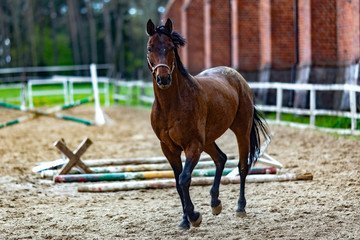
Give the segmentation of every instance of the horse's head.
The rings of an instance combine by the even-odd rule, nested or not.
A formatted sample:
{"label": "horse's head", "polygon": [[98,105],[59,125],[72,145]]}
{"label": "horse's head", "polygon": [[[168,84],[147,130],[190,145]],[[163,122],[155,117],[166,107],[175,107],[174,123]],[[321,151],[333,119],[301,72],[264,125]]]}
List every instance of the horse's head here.
{"label": "horse's head", "polygon": [[162,89],[166,89],[170,87],[172,82],[172,74],[174,70],[175,66],[175,51],[174,51],[177,46],[175,45],[171,35],[173,31],[172,23],[170,19],[167,19],[165,26],[161,26],[155,27],[154,23],[150,19],[147,23],[147,34],[149,35],[149,39],[147,45],[147,57],[148,65],[159,88]]}

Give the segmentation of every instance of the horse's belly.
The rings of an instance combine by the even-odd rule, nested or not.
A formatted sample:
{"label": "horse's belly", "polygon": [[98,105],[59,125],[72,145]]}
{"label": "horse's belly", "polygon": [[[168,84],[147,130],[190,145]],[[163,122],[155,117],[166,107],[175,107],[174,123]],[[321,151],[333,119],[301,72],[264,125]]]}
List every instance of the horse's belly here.
{"label": "horse's belly", "polygon": [[226,93],[219,91],[215,94],[215,97],[209,97],[207,116],[206,125],[206,140],[207,144],[214,142],[218,138],[228,129],[229,129],[233,122],[236,116],[238,109],[238,97],[236,92],[230,89],[230,93],[228,90]]}
{"label": "horse's belly", "polygon": [[230,127],[234,119],[232,118],[227,118],[225,119],[226,120],[222,119],[217,122],[214,120],[206,126],[205,145],[211,144],[212,143],[226,132]]}

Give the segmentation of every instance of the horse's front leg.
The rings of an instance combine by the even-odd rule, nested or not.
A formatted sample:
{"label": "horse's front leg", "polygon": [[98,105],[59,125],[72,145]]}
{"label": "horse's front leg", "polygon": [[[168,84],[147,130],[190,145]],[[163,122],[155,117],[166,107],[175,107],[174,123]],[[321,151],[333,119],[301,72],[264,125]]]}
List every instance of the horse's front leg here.
{"label": "horse's front leg", "polygon": [[196,227],[200,225],[202,220],[201,214],[198,212],[194,211],[194,206],[191,200],[189,192],[190,182],[191,184],[191,176],[192,172],[199,160],[200,155],[202,151],[202,149],[199,144],[193,144],[193,145],[186,149],[185,150],[186,159],[184,167],[182,172],[179,177],[179,184],[182,190],[183,195],[184,207],[184,212],[188,217],[192,225],[192,226]]}
{"label": "horse's front leg", "polygon": [[183,193],[181,188],[179,184],[179,176],[182,171],[181,153],[180,149],[174,153],[175,152],[170,151],[168,147],[163,143],[161,143],[162,150],[173,170],[176,182],[176,188],[180,198],[182,204],[183,214],[183,219],[179,226],[180,229],[189,229],[190,227],[190,222],[189,222],[187,214],[185,213],[184,206]]}

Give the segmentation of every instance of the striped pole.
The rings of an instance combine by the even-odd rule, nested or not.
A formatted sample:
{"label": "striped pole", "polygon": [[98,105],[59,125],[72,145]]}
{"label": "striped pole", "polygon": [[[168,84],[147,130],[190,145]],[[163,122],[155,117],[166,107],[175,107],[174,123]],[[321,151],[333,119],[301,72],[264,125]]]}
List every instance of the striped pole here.
{"label": "striped pole", "polygon": [[[159,179],[155,180],[134,181],[124,182],[119,182],[96,184],[90,184],[78,186],[78,192],[111,192],[128,190],[149,189],[157,189],[173,187],[176,186],[175,179]],[[282,181],[312,180],[313,176],[311,174],[307,174],[299,176],[293,173],[292,174],[272,175],[267,174],[265,175],[250,175],[246,178],[246,182],[259,182]],[[190,185],[197,186],[210,185],[214,182],[212,177],[199,177],[197,178],[193,178]],[[221,181],[222,184],[239,183],[240,179],[238,178],[233,180],[223,177]]]}
{"label": "striped pole", "polygon": [[[269,168],[251,168],[248,174],[276,174],[277,170],[276,168],[273,167]],[[110,167],[105,167],[101,168],[90,168],[91,171],[97,174],[104,173],[123,173],[125,172],[118,171],[118,168]],[[45,170],[41,172],[41,177],[44,178],[52,178],[58,174],[60,170]],[[81,172],[75,168],[74,168],[68,173],[71,174],[80,174],[83,172]],[[230,173],[229,168],[225,168],[223,172],[224,173]],[[209,169],[203,169],[204,173],[205,171],[212,172]],[[130,173],[136,174],[139,172],[131,172]],[[169,176],[173,178],[173,175]],[[197,171],[200,172],[200,171],[201,170]],[[165,171],[160,171],[163,172]]]}
{"label": "striped pole", "polygon": [[[153,171],[161,171],[172,170],[170,164],[166,163],[164,164],[151,164],[135,165],[115,166],[103,167],[99,167],[89,168],[95,173],[111,173],[128,172],[132,172]],[[210,161],[203,161],[205,162],[200,162],[196,165],[196,169],[212,168],[216,167],[215,166],[214,162]],[[229,160],[225,165],[225,167],[236,167],[239,161],[235,160]],[[84,162],[85,164],[86,166],[86,162]]]}
{"label": "striped pole", "polygon": [[[167,159],[164,157],[148,157],[150,158],[146,158],[112,159],[101,159],[83,160],[84,163],[89,167],[113,166],[124,165],[134,165],[149,164],[168,163]],[[53,161],[47,162],[42,162],[40,163],[31,170],[34,172],[39,172],[60,167],[65,163],[62,159],[58,159]],[[200,157],[200,161],[212,160],[210,159],[212,158],[208,155],[204,155]],[[232,154],[228,154],[227,156],[229,161],[230,160],[235,159],[236,155]],[[181,160],[185,161],[185,157]]]}
{"label": "striped pole", "polygon": [[[106,166],[113,165],[134,165],[149,164],[168,163],[168,160],[164,157],[150,157],[146,158],[142,157],[140,158],[120,159],[102,159],[84,160],[84,163],[89,166],[92,167]],[[200,157],[200,161],[204,161],[211,160],[211,157],[208,155],[203,155]],[[227,158],[228,160],[232,160],[238,157],[234,154],[227,154]],[[183,160],[181,161],[185,161],[185,157],[181,159]]]}
{"label": "striped pole", "polygon": [[33,114],[32,114],[28,116],[23,116],[6,122],[0,123],[0,128],[2,128],[16,124],[27,121],[33,119],[37,117],[37,115]]}
{"label": "striped pole", "polygon": [[89,97],[87,98],[78,100],[71,104],[69,104],[58,106],[53,107],[45,111],[36,110],[24,109],[20,106],[8,103],[0,102],[0,107],[8,108],[26,112],[28,112],[36,114],[44,115],[59,111],[67,109],[74,107],[90,102],[94,101],[94,97]]}
{"label": "striped pole", "polygon": [[[174,174],[173,171],[151,171],[147,172],[137,172],[115,173],[93,174],[84,174],[62,175],[58,175],[54,177],[54,182],[58,183],[69,182],[84,182],[107,181],[113,181],[136,180],[141,180],[159,178],[174,178]],[[191,176],[198,177],[203,177],[214,176],[216,171],[215,169],[202,169],[198,170],[194,170]],[[227,174],[233,170],[225,168],[222,174]]]}
{"label": "striped pole", "polygon": [[[94,121],[89,120],[85,119],[72,116],[66,115],[59,113],[55,113],[53,116],[56,118],[65,120],[77,122],[82,123],[86,125],[93,125],[95,124]],[[53,115],[48,115],[51,116]]]}
{"label": "striped pole", "polygon": [[0,102],[0,106],[6,108],[8,108],[22,111],[21,106],[19,106],[12,104],[8,103]]}
{"label": "striped pole", "polygon": [[88,125],[94,125],[94,121],[89,120],[71,116],[66,115],[56,112],[67,109],[84,104],[90,102],[94,100],[94,97],[90,97],[84,99],[78,100],[71,104],[68,104],[54,107],[49,109],[45,111],[41,110],[23,109],[19,106],[7,103],[0,103],[0,107],[3,107],[17,110],[31,113],[32,115],[30,117],[26,116],[15,119],[8,122],[2,123],[0,123],[0,128],[1,128],[12,125],[32,119],[33,119],[41,115],[54,117],[60,119],[78,122],[81,123]]}
{"label": "striped pole", "polygon": [[[248,175],[246,178],[246,182],[268,182],[279,181],[277,182],[286,181],[307,180],[311,180],[313,179],[313,175],[311,173],[307,173],[303,175],[298,175],[294,173],[285,173],[283,174],[266,174],[252,175]],[[238,177],[234,177],[228,178],[230,177],[226,177],[222,178],[222,184],[235,183],[240,183],[240,178]]]}

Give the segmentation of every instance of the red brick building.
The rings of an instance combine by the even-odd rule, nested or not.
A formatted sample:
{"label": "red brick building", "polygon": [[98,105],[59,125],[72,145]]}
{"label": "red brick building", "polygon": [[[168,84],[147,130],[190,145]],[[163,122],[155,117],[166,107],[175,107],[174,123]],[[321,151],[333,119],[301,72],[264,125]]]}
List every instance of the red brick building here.
{"label": "red brick building", "polygon": [[[206,68],[222,65],[232,66],[240,72],[249,81],[297,82],[306,83],[349,83],[358,84],[358,63],[360,56],[360,37],[359,0],[170,0],[163,18],[171,18],[174,23],[174,28],[181,32],[187,40],[187,47],[181,50],[182,60],[191,73],[195,74]],[[306,104],[300,95],[295,96],[295,105],[301,105]],[[326,104],[330,95],[319,96],[319,104]],[[341,96],[330,96],[337,98],[341,103]]]}

